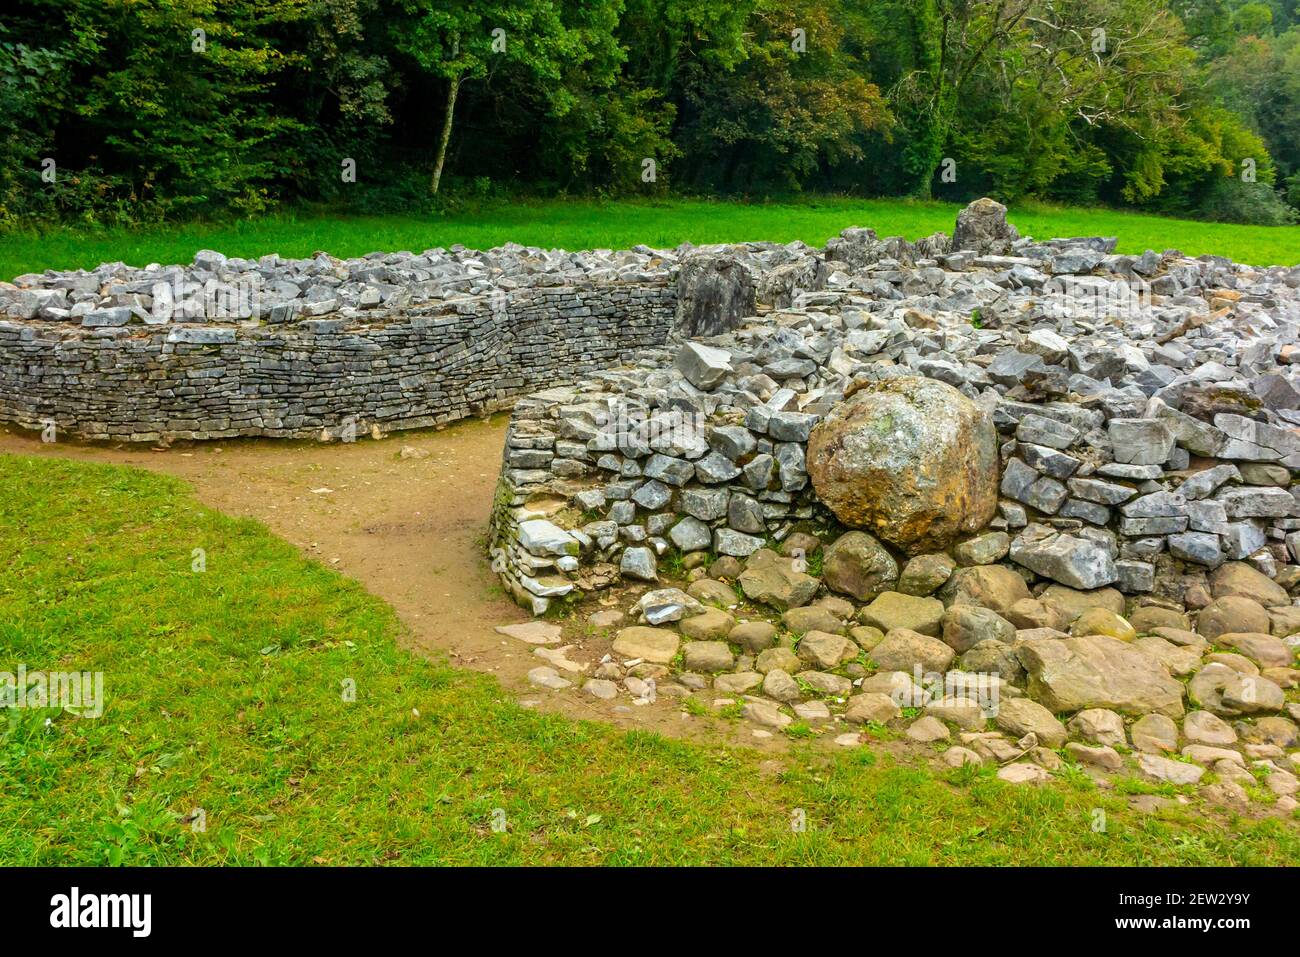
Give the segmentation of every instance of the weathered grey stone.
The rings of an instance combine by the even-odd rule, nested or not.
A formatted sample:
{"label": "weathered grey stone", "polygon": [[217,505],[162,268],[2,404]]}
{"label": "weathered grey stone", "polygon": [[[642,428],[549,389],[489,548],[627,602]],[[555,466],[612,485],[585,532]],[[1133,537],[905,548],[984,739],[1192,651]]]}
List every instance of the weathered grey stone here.
{"label": "weathered grey stone", "polygon": [[1181,483],[1177,490],[1187,501],[1202,499],[1214,494],[1221,486],[1230,481],[1241,481],[1241,475],[1236,466],[1229,463],[1202,470],[1190,476]]}
{"label": "weathered grey stone", "polygon": [[711,452],[694,463],[694,475],[700,482],[708,484],[717,484],[731,480],[741,474],[741,470],[729,459],[717,452]]}
{"label": "weathered grey stone", "polygon": [[730,492],[726,489],[686,488],[680,494],[680,506],[683,512],[704,522],[714,521],[727,515]]}
{"label": "weathered grey stone", "polygon": [[952,250],[970,250],[981,255],[1002,255],[1010,250],[1012,242],[1019,237],[1014,228],[1006,221],[1007,208],[993,200],[986,197],[972,202],[959,213],[952,238]]}
{"label": "weathered grey stone", "polygon": [[580,550],[580,544],[570,533],[548,521],[543,519],[534,519],[518,523],[519,544],[534,555],[577,555]]}
{"label": "weathered grey stone", "polygon": [[806,442],[820,417],[809,413],[778,411],[771,415],[768,425],[768,433],[775,441],[792,442]]}
{"label": "weathered grey stone", "polygon": [[674,328],[686,337],[712,336],[737,328],[743,319],[754,314],[756,305],[755,285],[751,273],[738,259],[728,256],[702,256],[690,257],[682,263],[678,278],[678,300]]}
{"label": "weathered grey stone", "polygon": [[623,576],[646,581],[657,581],[657,562],[654,552],[650,547],[627,547],[623,552],[620,562],[620,571]]}
{"label": "weathered grey stone", "polygon": [[1221,549],[1219,536],[1211,533],[1194,531],[1168,536],[1169,551],[1176,557],[1211,568],[1217,568],[1225,559]]}
{"label": "weathered grey stone", "polygon": [[717,426],[710,431],[709,442],[710,446],[734,462],[739,460],[754,451],[757,441],[750,431],[740,426]]}
{"label": "weathered grey stone", "polygon": [[693,386],[706,391],[713,389],[722,382],[733,371],[730,354],[724,350],[693,342],[687,342],[680,348],[675,361],[676,367]]}
{"label": "weathered grey stone", "polygon": [[1115,562],[1117,574],[1116,586],[1121,591],[1127,594],[1133,594],[1149,592],[1155,588],[1155,564],[1136,560],[1120,559]]}
{"label": "weathered grey stone", "polygon": [[704,612],[704,606],[692,596],[674,587],[650,590],[642,595],[633,608],[633,612],[649,624],[656,625],[677,621]]}
{"label": "weathered grey stone", "polygon": [[1174,443],[1174,434],[1164,423],[1154,419],[1136,419],[1114,418],[1108,422],[1109,437],[1116,461],[1124,464],[1147,465],[1161,464],[1168,459]]}
{"label": "weathered grey stone", "polygon": [[692,463],[683,459],[656,453],[647,460],[644,466],[644,475],[649,479],[656,480],[675,487],[680,487],[686,484],[694,475],[695,467]]}
{"label": "weathered grey stone", "polygon": [[672,490],[662,482],[652,479],[641,484],[632,495],[632,502],[648,510],[653,511],[664,508],[670,501],[672,497]]}
{"label": "weathered grey stone", "polygon": [[766,529],[766,522],[761,504],[756,500],[746,495],[733,494],[728,502],[727,515],[728,525],[735,530],[746,533],[758,535],[763,533]]}
{"label": "weathered grey stone", "polygon": [[1017,451],[1027,465],[1036,471],[1061,481],[1066,480],[1076,472],[1081,464],[1079,459],[1052,448],[1021,442],[1018,446]]}
{"label": "weathered grey stone", "polygon": [[675,546],[684,552],[688,552],[708,549],[712,542],[712,531],[707,524],[691,516],[687,516],[673,526],[668,533],[670,538]]}
{"label": "weathered grey stone", "polygon": [[1069,480],[1068,487],[1071,494],[1084,500],[1109,506],[1118,505],[1132,498],[1137,492],[1130,487],[1088,478],[1075,478]]}
{"label": "weathered grey stone", "polygon": [[1229,519],[1258,518],[1278,518],[1290,516],[1296,512],[1296,501],[1286,490],[1270,487],[1240,487],[1223,490],[1217,496],[1217,500],[1222,503]]}
{"label": "weathered grey stone", "polygon": [[1092,540],[1057,532],[1043,525],[1030,525],[1011,543],[1010,554],[1011,560],[1039,574],[1074,588],[1091,589],[1110,584],[1118,580],[1118,573],[1112,556]]}
{"label": "weathered grey stone", "polygon": [[1020,442],[1062,450],[1067,449],[1079,439],[1080,431],[1075,427],[1041,415],[1031,413],[1022,417],[1017,426],[1016,437]]}
{"label": "weathered grey stone", "polygon": [[726,528],[719,528],[714,530],[714,549],[718,554],[739,557],[746,557],[763,547],[764,543],[762,539]]}

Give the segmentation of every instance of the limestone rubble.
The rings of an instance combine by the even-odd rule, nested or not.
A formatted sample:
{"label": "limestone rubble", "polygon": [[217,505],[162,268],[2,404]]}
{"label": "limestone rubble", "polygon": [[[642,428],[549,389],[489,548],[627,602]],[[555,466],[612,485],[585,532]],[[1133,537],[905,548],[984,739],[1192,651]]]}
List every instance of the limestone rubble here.
{"label": "limestone rubble", "polygon": [[[1005,780],[1037,781],[1068,759],[1096,773],[1131,773],[1188,788],[1235,760],[1274,793],[1290,795],[1296,767],[1300,630],[1300,510],[1294,478],[1300,466],[1300,268],[1248,266],[1170,251],[1123,256],[1110,238],[1023,239],[985,203],[958,230],[982,248],[954,248],[943,233],[912,243],[853,228],[819,251],[798,247],[778,283],[760,274],[755,315],[714,336],[674,340],[623,365],[520,400],[512,417],[494,517],[493,558],[511,592],[531,609],[625,584],[619,557],[633,550],[658,559],[660,586],[668,579],[735,621],[730,632],[710,618],[708,646],[658,668],[614,661],[680,695],[709,687],[762,725],[915,722],[908,737],[953,748],[952,766],[981,760],[1006,765]],[[579,566],[567,570],[519,546],[515,525],[536,513],[561,524],[578,547]],[[919,426],[892,410],[852,413],[871,394],[910,396],[945,388],[956,398]],[[853,470],[836,470],[833,459],[855,440],[861,451]],[[977,420],[989,421],[989,455],[980,453]],[[953,490],[988,487],[988,505]],[[1202,784],[1210,801],[1237,791]],[[988,700],[1017,701],[1002,718]],[[699,676],[684,661],[707,661],[709,675]]]}

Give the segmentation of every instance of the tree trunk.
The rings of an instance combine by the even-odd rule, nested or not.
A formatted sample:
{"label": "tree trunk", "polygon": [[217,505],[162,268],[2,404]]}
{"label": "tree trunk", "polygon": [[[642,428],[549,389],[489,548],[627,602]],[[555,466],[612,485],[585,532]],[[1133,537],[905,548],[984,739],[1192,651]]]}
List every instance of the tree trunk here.
{"label": "tree trunk", "polygon": [[434,195],[438,193],[453,123],[453,117],[461,79],[459,75],[450,79],[443,124],[437,149],[431,184],[431,190]]}

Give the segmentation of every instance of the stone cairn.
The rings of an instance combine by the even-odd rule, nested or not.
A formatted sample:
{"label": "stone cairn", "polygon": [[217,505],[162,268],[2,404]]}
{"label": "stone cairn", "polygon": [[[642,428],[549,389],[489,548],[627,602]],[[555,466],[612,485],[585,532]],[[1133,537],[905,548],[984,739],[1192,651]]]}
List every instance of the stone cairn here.
{"label": "stone cairn", "polygon": [[[610,653],[580,687],[597,698],[712,695],[767,731],[801,722],[856,744],[855,724],[893,724],[914,740],[941,744],[948,764],[996,762],[1005,780],[1039,782],[1068,760],[1098,774],[1133,770],[1237,808],[1255,800],[1289,812],[1296,804],[1300,564],[1300,387],[1300,268],[1257,268],[1175,252],[1116,255],[1114,238],[1022,239],[997,203],[982,199],[961,213],[953,239],[941,233],[912,243],[850,228],[824,247],[732,247],[685,255],[678,273],[677,336],[617,367],[522,398],[512,412],[492,522],[492,565],[511,594],[536,615],[603,591],[612,596],[588,621],[614,635]],[[556,641],[558,630],[540,623],[502,629],[539,644]],[[535,668],[532,679],[555,689],[573,684],[551,667]]]}

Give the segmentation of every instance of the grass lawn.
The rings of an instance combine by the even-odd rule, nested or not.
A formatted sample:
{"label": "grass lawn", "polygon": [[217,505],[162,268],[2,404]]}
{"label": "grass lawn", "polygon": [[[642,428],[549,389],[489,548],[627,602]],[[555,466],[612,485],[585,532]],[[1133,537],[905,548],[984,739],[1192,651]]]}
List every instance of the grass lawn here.
{"label": "grass lawn", "polygon": [[[656,202],[564,200],[495,204],[476,211],[440,216],[348,216],[298,213],[223,224],[179,224],[138,231],[81,232],[72,230],[0,237],[0,279],[46,269],[89,268],[106,261],[122,260],[132,264],[190,262],[196,249],[213,248],[233,256],[255,257],[271,252],[298,258],[323,250],[344,258],[376,251],[418,250],[460,243],[473,248],[488,248],[509,242],[572,249],[629,247],[641,243],[664,248],[687,240],[698,244],[749,240],[804,241],[818,246],[847,226],[871,226],[884,235],[902,235],[911,239],[952,228],[959,205],[891,200],[874,201],[809,197],[806,201],[762,204],[675,200]],[[1258,265],[1300,263],[1300,226],[1270,227],[1206,223],[1111,211],[1049,207],[1031,204],[1012,208],[1010,218],[1022,231],[1040,238],[1085,235],[1118,235],[1120,252],[1137,253],[1174,247],[1194,255],[1211,253]]]}
{"label": "grass lawn", "polygon": [[[689,863],[766,864],[1285,864],[1300,857],[1300,829],[1292,822],[1254,822],[1140,815],[1075,771],[1041,789],[1003,785],[986,770],[938,774],[897,763],[879,745],[827,756],[801,741],[779,774],[764,770],[756,753],[688,744],[530,712],[518,706],[491,678],[412,656],[396,645],[400,626],[389,608],[334,571],[307,560],[256,522],[227,518],[199,506],[178,480],[115,467],[0,456],[0,669],[104,671],[107,708],[98,720],[44,709],[0,711],[0,864]],[[197,807],[204,809],[207,829],[197,832],[185,821]],[[194,548],[206,550],[206,571],[192,571]],[[1098,806],[1108,812],[1105,833],[1092,830]],[[790,827],[797,808],[807,816],[806,833]],[[340,694],[347,679],[356,683],[353,704]],[[497,808],[504,812],[505,832],[491,828]]]}

